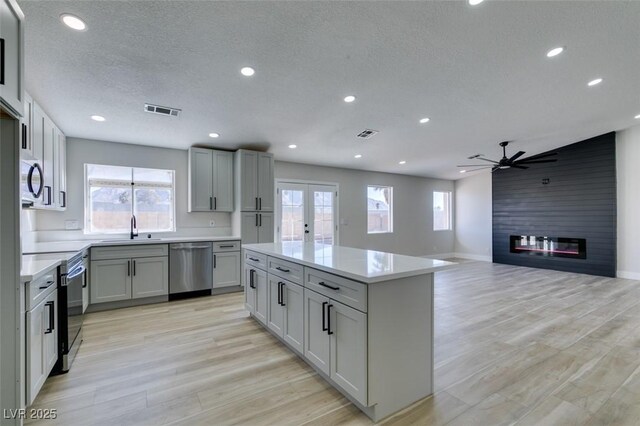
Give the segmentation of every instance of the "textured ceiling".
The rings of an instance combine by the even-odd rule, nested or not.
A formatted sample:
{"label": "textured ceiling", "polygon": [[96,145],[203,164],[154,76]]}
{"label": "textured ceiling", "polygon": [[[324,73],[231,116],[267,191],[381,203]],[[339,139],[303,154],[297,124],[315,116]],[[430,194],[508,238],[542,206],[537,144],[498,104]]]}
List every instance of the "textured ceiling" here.
{"label": "textured ceiling", "polygon": [[[640,110],[640,2],[487,1],[474,8],[463,2],[249,2],[95,1],[21,1],[26,17],[26,87],[68,136],[176,148],[206,144],[223,148],[251,147],[268,149],[280,160],[455,179],[461,176],[455,166],[479,152],[495,158],[499,153],[498,140],[515,140],[509,148],[533,154],[613,130],[619,130],[639,123],[633,118]],[[142,112],[145,102],[183,109],[180,118],[169,118]],[[87,21],[87,32],[75,32],[60,24],[59,15],[66,12],[75,14]],[[368,140],[358,140],[354,136],[367,127],[381,132]],[[566,52],[551,60],[544,53],[558,45],[566,46]],[[257,69],[253,78],[241,77],[239,69],[247,64]],[[596,77],[604,77],[604,83],[588,89],[586,83]],[[107,117],[102,124],[88,119],[93,113]],[[347,105],[341,99],[351,93],[358,99]],[[216,141],[207,137],[210,131],[222,134]],[[418,125],[419,118],[431,117],[429,124]]]}

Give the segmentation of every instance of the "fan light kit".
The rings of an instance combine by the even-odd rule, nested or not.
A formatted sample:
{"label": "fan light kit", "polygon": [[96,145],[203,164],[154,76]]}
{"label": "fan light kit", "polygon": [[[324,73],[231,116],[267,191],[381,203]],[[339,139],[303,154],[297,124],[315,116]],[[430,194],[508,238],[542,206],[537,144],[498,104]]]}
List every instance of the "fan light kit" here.
{"label": "fan light kit", "polygon": [[[499,143],[503,151],[503,157],[498,161],[489,159],[479,154],[471,157],[470,158],[484,161],[492,164],[475,164],[459,165],[457,166],[466,168],[460,173],[463,173],[490,168],[492,172],[513,168],[520,169],[528,169],[531,164],[551,163],[557,161],[557,159],[546,159],[549,157],[556,156],[557,152],[548,153],[544,153],[521,159],[518,159],[526,153],[523,151],[519,151],[511,157],[506,157],[506,148],[509,143],[507,140]],[[470,170],[471,167],[475,169]]]}

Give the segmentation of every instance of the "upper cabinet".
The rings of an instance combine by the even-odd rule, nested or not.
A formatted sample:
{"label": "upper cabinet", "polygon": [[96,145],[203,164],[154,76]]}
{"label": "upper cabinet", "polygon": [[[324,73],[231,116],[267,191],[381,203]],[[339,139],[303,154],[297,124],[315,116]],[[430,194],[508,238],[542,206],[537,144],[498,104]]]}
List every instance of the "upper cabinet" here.
{"label": "upper cabinet", "polygon": [[44,209],[65,210],[67,206],[66,171],[66,137],[37,103],[25,92],[24,110],[25,114],[22,119],[22,136],[21,141],[22,149],[21,153],[23,157],[38,161],[43,170],[44,189],[40,198],[34,203],[33,208]]}
{"label": "upper cabinet", "polygon": [[188,195],[189,201],[188,212],[205,212],[209,211],[232,212],[234,207],[233,196],[233,152],[191,147],[189,151],[189,188]]}
{"label": "upper cabinet", "polygon": [[15,0],[0,0],[0,103],[18,117],[23,116],[24,89],[23,85],[24,77],[24,15]]}
{"label": "upper cabinet", "polygon": [[240,204],[239,209],[242,211],[265,211],[269,212],[274,210],[274,159],[272,154],[245,150],[238,150],[235,155],[237,196]]}

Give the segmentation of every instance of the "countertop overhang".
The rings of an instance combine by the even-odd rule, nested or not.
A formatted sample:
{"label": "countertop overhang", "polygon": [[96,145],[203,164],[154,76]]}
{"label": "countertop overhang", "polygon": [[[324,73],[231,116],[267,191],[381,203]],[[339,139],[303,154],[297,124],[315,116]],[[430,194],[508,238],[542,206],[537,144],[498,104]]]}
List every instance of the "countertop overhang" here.
{"label": "countertop overhang", "polygon": [[300,264],[368,284],[433,273],[454,267],[457,263],[435,259],[409,256],[378,251],[315,243],[289,242],[278,243],[246,244],[241,248]]}

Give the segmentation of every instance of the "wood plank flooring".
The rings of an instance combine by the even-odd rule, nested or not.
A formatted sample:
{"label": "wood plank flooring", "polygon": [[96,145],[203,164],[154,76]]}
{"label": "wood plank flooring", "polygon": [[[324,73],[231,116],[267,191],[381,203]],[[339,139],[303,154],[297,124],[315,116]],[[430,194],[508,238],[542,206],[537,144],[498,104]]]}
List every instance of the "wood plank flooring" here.
{"label": "wood plank flooring", "polygon": [[[468,261],[456,269],[436,274],[435,286],[436,328],[435,345],[435,394],[382,422],[389,425],[636,425],[640,424],[640,282]],[[322,379],[306,364],[253,321],[244,312],[241,293],[87,314],[84,330],[85,340],[70,374],[49,378],[32,408],[57,408],[57,420],[27,421],[31,424],[98,425],[228,425],[235,424],[258,425],[368,425],[372,422]]]}

